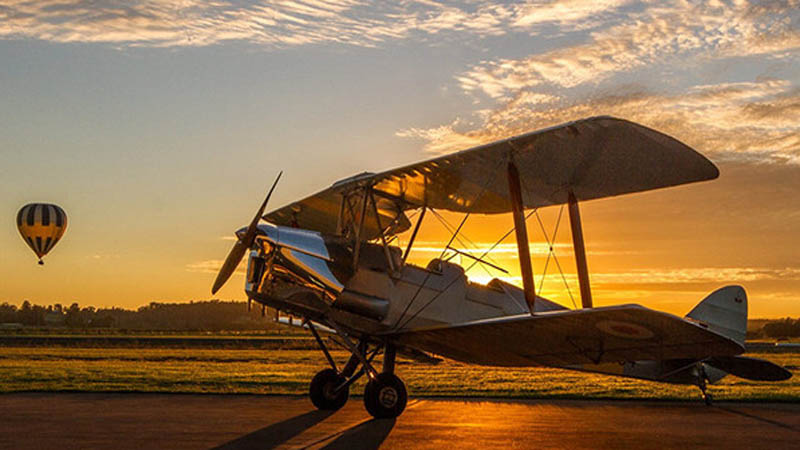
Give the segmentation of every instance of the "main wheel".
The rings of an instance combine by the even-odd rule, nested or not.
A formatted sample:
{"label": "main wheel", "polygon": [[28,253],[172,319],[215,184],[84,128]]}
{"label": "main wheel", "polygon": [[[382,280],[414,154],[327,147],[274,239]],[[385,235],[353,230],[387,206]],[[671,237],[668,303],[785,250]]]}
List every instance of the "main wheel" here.
{"label": "main wheel", "polygon": [[403,411],[407,402],[407,392],[404,384],[401,379],[393,374],[387,373],[380,373],[374,380],[370,380],[367,384],[364,393],[364,402],[367,410],[374,418],[393,418],[399,416]]}
{"label": "main wheel", "polygon": [[713,402],[713,398],[711,394],[709,393],[705,393],[703,396],[704,401],[707,406],[712,406]]}
{"label": "main wheel", "polygon": [[335,370],[328,368],[317,373],[311,381],[309,393],[312,402],[319,410],[337,410],[344,406],[349,397],[349,386],[342,389],[336,394],[335,388],[343,383],[347,380]]}

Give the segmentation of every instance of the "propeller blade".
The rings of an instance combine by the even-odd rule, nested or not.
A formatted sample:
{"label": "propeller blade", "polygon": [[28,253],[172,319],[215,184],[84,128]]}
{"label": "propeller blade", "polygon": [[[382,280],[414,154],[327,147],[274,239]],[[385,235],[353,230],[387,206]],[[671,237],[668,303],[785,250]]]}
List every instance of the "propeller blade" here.
{"label": "propeller blade", "polygon": [[241,241],[237,241],[232,249],[227,256],[226,259],[219,272],[212,288],[212,295],[216,293],[227,281],[236,269],[248,248]]}
{"label": "propeller blade", "polygon": [[227,281],[233,273],[248,249],[254,244],[257,231],[257,225],[282,174],[282,170],[276,178],[264,201],[253,219],[249,225],[243,237],[236,242],[228,255],[219,272],[212,288],[212,295],[216,293]]}

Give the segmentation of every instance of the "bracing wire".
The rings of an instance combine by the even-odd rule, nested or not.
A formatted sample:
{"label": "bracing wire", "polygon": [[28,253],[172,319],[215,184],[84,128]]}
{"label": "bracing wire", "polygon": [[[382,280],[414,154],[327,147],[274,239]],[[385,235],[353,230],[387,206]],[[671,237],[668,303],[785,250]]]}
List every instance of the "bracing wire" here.
{"label": "bracing wire", "polygon": [[[470,245],[468,245],[458,237],[456,239],[462,247],[467,248],[471,245],[475,250],[480,250],[479,246],[467,236],[464,234],[462,234],[464,238]],[[434,210],[432,210],[433,213],[446,229],[451,233],[453,232],[453,228],[451,224],[440,214]],[[499,265],[490,257],[485,258],[494,264]]]}
{"label": "bracing wire", "polygon": [[[445,288],[438,292],[424,305],[418,310],[407,320],[399,328],[405,327],[409,323],[420,313],[431,304],[443,293],[449,289],[459,278],[454,278]],[[512,233],[513,233],[516,227],[513,227],[506,233],[487,250],[484,253],[479,259],[482,259]],[[465,271],[465,273],[473,268],[479,261],[475,260]],[[525,217],[525,221],[538,210],[534,209]]]}
{"label": "bracing wire", "polygon": [[548,245],[548,254],[546,259],[541,282],[540,281],[539,291],[541,291],[547,272],[547,270],[551,256],[555,256],[554,250],[554,246],[563,212],[564,207],[565,206],[561,205],[555,226],[555,228],[551,239],[548,235],[545,228],[542,220],[539,214],[537,212],[537,219],[538,223]]}
{"label": "bracing wire", "polygon": [[[418,296],[430,277],[431,272],[428,272],[422,282],[418,287],[414,295],[408,303],[392,328],[397,328],[403,318],[404,318],[411,306],[416,300]],[[456,230],[451,237],[439,257],[439,261],[443,257],[448,248],[452,245],[453,240],[456,238],[472,212],[467,212]],[[457,278],[456,278],[443,290],[438,293],[427,303],[403,323],[403,327],[407,324],[436,299],[439,295],[450,287]],[[492,179],[491,174],[495,171],[488,171],[486,179],[483,184],[479,193],[475,198],[478,199],[483,195]],[[499,158],[497,164],[493,169],[497,169],[504,160]]]}
{"label": "bracing wire", "polygon": [[[432,273],[428,271],[422,283],[418,287],[414,295],[411,299],[407,304],[403,311],[395,323],[394,327],[396,328],[400,321],[401,321],[412,305],[430,277]],[[462,220],[457,230],[453,234],[447,244],[443,249],[438,259],[441,260],[445,253],[452,243],[458,232],[460,231],[470,214],[471,213],[467,213]],[[413,315],[412,318],[417,316],[415,315],[419,313],[419,311]],[[438,295],[433,298],[439,297]]]}
{"label": "bracing wire", "polygon": [[552,237],[549,236],[546,230],[539,214],[537,212],[536,216],[542,232],[548,245],[549,252],[548,253],[538,291],[541,292],[545,279],[549,262],[552,255],[552,258],[558,269],[574,308],[578,309],[573,295],[557,257],[554,247],[561,220],[563,215],[564,205],[562,204],[557,218]]}
{"label": "bracing wire", "polygon": [[[454,233],[452,226],[443,217],[434,210],[431,210],[435,216],[446,230],[451,233]],[[480,250],[478,246],[471,241],[465,235],[465,238],[469,241],[476,250]],[[481,266],[486,273],[491,276],[493,274],[482,264]],[[459,242],[465,249],[469,247],[462,241],[458,238],[456,238]],[[487,258],[490,262],[496,265],[500,265],[494,261],[490,258]],[[457,253],[456,251],[450,258],[454,257]],[[445,250],[449,250],[451,249],[446,247]]]}

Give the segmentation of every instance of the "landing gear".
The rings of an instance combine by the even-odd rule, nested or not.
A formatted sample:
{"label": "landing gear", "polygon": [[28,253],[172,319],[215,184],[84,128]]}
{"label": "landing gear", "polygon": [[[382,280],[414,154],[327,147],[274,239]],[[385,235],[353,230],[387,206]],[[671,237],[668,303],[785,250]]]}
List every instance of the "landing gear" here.
{"label": "landing gear", "polygon": [[374,418],[394,418],[400,415],[405,408],[408,397],[406,388],[402,380],[394,374],[396,350],[393,344],[387,343],[384,354],[383,365],[383,371],[368,382],[365,388],[364,395],[364,403],[367,410]]}
{"label": "landing gear", "polygon": [[349,397],[349,385],[343,386],[347,380],[334,369],[329,368],[320,370],[311,381],[309,393],[312,402],[319,410],[337,410],[344,406]]}
{"label": "landing gear", "polygon": [[407,392],[404,384],[400,378],[393,374],[389,373],[381,373],[367,383],[364,393],[364,402],[366,410],[375,418],[393,418],[399,416],[403,411],[407,402]]}
{"label": "landing gear", "polygon": [[701,368],[700,375],[698,379],[698,386],[701,390],[704,402],[707,406],[711,406],[713,401],[713,397],[712,397],[711,393],[707,392],[707,387],[705,373]]}
{"label": "landing gear", "polygon": [[707,384],[706,382],[708,378],[703,365],[700,362],[697,367],[697,374],[698,386],[702,393],[702,397],[706,406],[712,406],[713,401],[713,397],[711,393],[707,392]]}
{"label": "landing gear", "polygon": [[[343,342],[343,346],[351,351],[351,357],[340,372],[337,367],[327,348],[311,322],[306,322],[329,363],[332,367],[318,372],[312,380],[309,391],[312,403],[320,410],[337,410],[343,407],[349,397],[349,386],[366,373],[369,378],[364,393],[365,408],[374,418],[393,418],[399,416],[406,407],[408,397],[406,388],[402,380],[394,374],[396,351],[392,343],[376,346],[370,352],[368,342],[362,339],[356,344],[349,340],[346,334],[337,329],[337,333]],[[371,364],[373,359],[382,348],[384,350],[383,367],[380,373]]]}

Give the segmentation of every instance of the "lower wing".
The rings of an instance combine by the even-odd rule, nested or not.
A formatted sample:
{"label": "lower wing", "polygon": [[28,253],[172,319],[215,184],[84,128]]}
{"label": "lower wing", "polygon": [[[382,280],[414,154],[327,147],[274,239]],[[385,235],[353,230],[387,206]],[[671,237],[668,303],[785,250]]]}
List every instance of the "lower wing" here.
{"label": "lower wing", "polygon": [[745,349],[735,341],[705,328],[701,325],[670,314],[652,310],[638,305],[622,305],[579,310],[559,311],[497,318],[450,326],[444,326],[406,331],[393,335],[399,344],[464,362],[491,366],[564,366],[573,364],[673,359],[703,359],[714,356],[730,356],[742,353]]}

